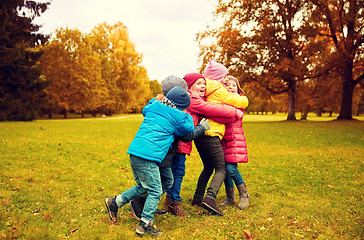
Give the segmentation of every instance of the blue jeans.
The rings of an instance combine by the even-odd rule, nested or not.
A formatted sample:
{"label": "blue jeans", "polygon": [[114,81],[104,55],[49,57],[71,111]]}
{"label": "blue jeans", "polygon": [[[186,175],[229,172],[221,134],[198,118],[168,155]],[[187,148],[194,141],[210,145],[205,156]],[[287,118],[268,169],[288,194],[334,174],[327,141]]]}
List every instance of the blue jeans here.
{"label": "blue jeans", "polygon": [[163,195],[169,189],[173,186],[174,177],[173,176],[172,172],[172,168],[164,167],[159,167],[160,174],[161,178],[162,189]]}
{"label": "blue jeans", "polygon": [[171,198],[172,201],[181,201],[182,199],[180,195],[182,182],[185,175],[185,168],[186,154],[180,153],[176,153],[173,158],[172,171],[174,180],[173,185],[167,192],[167,193]]}
{"label": "blue jeans", "polygon": [[224,181],[225,185],[225,187],[234,187],[234,182],[236,186],[240,185],[244,183],[244,181],[241,174],[238,169],[237,163],[226,163],[226,177]]}
{"label": "blue jeans", "polygon": [[154,218],[154,214],[157,209],[162,193],[161,181],[159,169],[157,162],[145,160],[145,159],[132,155],[130,155],[130,162],[135,180],[137,185],[125,191],[116,197],[116,202],[119,208],[132,200],[147,194],[147,196],[141,217],[143,221],[144,220],[153,222]]}

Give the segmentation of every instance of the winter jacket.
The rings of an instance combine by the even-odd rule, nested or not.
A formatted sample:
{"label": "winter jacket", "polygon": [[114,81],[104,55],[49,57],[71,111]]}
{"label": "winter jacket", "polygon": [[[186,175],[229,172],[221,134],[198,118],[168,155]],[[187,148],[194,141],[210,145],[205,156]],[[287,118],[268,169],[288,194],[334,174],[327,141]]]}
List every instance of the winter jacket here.
{"label": "winter jacket", "polygon": [[[188,91],[191,99],[191,103],[189,109],[188,107],[187,112],[192,116],[195,127],[203,117],[211,118],[214,117],[220,117],[222,121],[226,123],[230,123],[238,119],[243,117],[243,112],[233,107],[227,105],[211,103],[212,102],[207,102],[200,96],[195,92]],[[178,150],[177,152],[186,154],[190,155],[192,148],[192,142],[183,142],[179,141]]]}
{"label": "winter jacket", "polygon": [[139,129],[131,143],[127,152],[128,153],[150,161],[155,161],[159,163],[164,159],[173,141],[175,136],[183,136],[187,135],[194,130],[194,126],[192,116],[179,110],[165,105],[159,101],[155,101],[152,103],[147,105],[143,110],[144,119]]}
{"label": "winter jacket", "polygon": [[[237,108],[244,109],[248,106],[249,102],[247,96],[242,96],[235,94],[229,92],[227,88],[223,86],[220,82],[206,78],[206,94],[205,94],[207,102],[215,103],[226,104],[233,106]],[[215,121],[211,119],[209,122],[211,129],[205,132],[205,135],[212,136],[217,136],[221,139],[223,138],[225,130],[225,125],[221,123]]]}
{"label": "winter jacket", "polygon": [[174,156],[178,150],[179,145],[179,141],[185,142],[189,142],[200,136],[204,135],[205,131],[205,129],[203,126],[199,125],[197,125],[194,130],[187,135],[185,136],[180,137],[176,137],[169,150],[167,154],[158,167],[171,168],[172,166]]}
{"label": "winter jacket", "polygon": [[242,119],[237,119],[235,122],[231,123],[225,125],[225,134],[222,140],[222,145],[224,152],[226,163],[240,163],[244,162],[244,163],[248,162],[247,146],[245,137],[242,125],[243,125]]}

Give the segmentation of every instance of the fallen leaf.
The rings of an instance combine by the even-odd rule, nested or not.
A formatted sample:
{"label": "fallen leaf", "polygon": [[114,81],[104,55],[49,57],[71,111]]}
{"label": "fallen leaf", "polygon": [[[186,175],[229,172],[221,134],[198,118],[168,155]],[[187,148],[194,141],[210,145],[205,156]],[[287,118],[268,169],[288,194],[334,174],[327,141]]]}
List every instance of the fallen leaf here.
{"label": "fallen leaf", "polygon": [[251,231],[245,230],[243,232],[247,238],[248,240],[253,239],[252,234],[249,232]]}

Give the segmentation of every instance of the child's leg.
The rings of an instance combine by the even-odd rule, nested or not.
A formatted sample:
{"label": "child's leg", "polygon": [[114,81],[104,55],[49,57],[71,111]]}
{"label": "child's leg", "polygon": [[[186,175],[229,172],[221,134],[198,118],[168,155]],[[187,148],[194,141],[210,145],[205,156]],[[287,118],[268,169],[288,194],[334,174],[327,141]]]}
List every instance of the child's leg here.
{"label": "child's leg", "polygon": [[166,167],[159,167],[161,179],[162,189],[163,195],[169,189],[173,186],[174,181],[174,177],[172,172],[172,168]]}
{"label": "child's leg", "polygon": [[143,187],[148,193],[141,216],[141,220],[145,222],[150,226],[153,222],[154,218],[154,214],[156,211],[162,194],[162,190],[160,174],[159,167],[157,163],[152,161],[146,161],[146,168],[143,172],[143,177],[139,177],[140,182]]}
{"label": "child's leg", "polygon": [[194,140],[195,144],[196,147],[198,151],[204,167],[198,179],[197,185],[193,199],[196,203],[201,202],[205,194],[207,184],[212,174],[214,169],[209,157],[208,151],[206,147],[210,145],[208,141],[211,138],[206,136],[202,136]]}
{"label": "child's leg", "polygon": [[147,190],[143,185],[143,179],[145,179],[145,174],[147,170],[147,160],[143,159],[133,155],[130,155],[130,162],[135,181],[136,181],[137,185],[125,191],[116,197],[116,203],[119,208],[123,206],[125,204],[136,198],[146,196]]}
{"label": "child's leg", "polygon": [[226,206],[234,204],[236,200],[235,195],[233,178],[231,176],[231,170],[235,168],[233,167],[235,166],[230,166],[235,164],[227,163],[226,164],[226,176],[224,181],[226,194],[226,199],[219,205],[222,206]]}
{"label": "child's leg", "polygon": [[172,169],[174,181],[172,186],[167,192],[167,193],[170,197],[172,201],[181,201],[182,199],[180,195],[181,187],[183,179],[185,175],[185,167],[186,155],[181,153],[176,153],[173,159],[173,162]]}
{"label": "child's leg", "polygon": [[186,211],[184,211],[181,201],[182,201],[180,194],[182,182],[185,175],[185,167],[186,155],[181,153],[176,153],[173,158],[172,170],[173,172],[174,181],[173,185],[167,192],[167,193],[170,197],[170,202],[168,206],[168,211],[174,215],[184,217],[190,217],[190,213],[189,215]]}
{"label": "child's leg", "polygon": [[230,187],[234,187],[234,182],[236,186],[240,185],[244,183],[244,181],[240,172],[239,172],[237,163],[227,163],[226,168],[227,172],[227,176],[225,180],[225,186],[229,176],[229,181],[227,186]]}
{"label": "child's leg", "polygon": [[[202,201],[202,206],[213,214],[221,216],[223,215],[222,211],[217,207],[216,202],[216,197],[219,190],[221,186],[224,181],[226,174],[226,166],[224,154],[221,143],[218,137],[203,136],[195,140],[195,144],[199,152],[204,164],[207,163],[212,167],[215,172],[212,178],[204,199]],[[198,141],[202,138],[202,142]],[[196,192],[195,195],[196,198]]]}
{"label": "child's leg", "polygon": [[250,196],[248,192],[247,187],[243,179],[241,174],[238,169],[237,164],[235,164],[235,166],[230,168],[231,175],[238,190],[240,199],[238,204],[238,208],[240,209],[244,209],[249,206]]}
{"label": "child's leg", "polygon": [[132,169],[135,181],[136,181],[137,185],[125,191],[119,195],[113,198],[107,198],[106,197],[105,202],[109,215],[110,219],[114,222],[118,221],[117,220],[117,215],[118,209],[127,203],[132,200],[140,197],[146,194],[147,190],[142,186],[142,183],[140,179],[142,177],[143,179],[143,174],[145,167],[143,167],[145,164],[146,160],[140,158],[132,155],[130,155],[130,162]]}

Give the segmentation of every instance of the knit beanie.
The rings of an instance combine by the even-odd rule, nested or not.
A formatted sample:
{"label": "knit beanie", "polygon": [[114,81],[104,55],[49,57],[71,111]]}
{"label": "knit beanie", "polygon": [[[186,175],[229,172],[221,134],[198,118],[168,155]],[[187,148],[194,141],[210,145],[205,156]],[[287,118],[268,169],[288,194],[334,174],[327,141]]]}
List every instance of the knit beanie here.
{"label": "knit beanie", "polygon": [[227,80],[231,80],[235,81],[235,82],[237,85],[238,93],[239,95],[243,95],[244,93],[244,91],[240,88],[240,84],[237,78],[234,77],[230,75],[228,77],[227,75]]}
{"label": "knit beanie", "polygon": [[186,83],[182,78],[172,75],[164,79],[161,84],[163,95],[166,96],[167,94],[173,87],[178,86],[182,87],[186,91],[188,91],[188,88]]}
{"label": "knit beanie", "polygon": [[186,91],[181,87],[179,86],[175,86],[177,87],[174,87],[167,93],[166,98],[170,100],[178,109],[182,110],[187,109],[190,105],[190,97]]}
{"label": "knit beanie", "polygon": [[204,71],[204,76],[209,79],[214,80],[220,81],[224,78],[225,78],[228,73],[228,71],[226,67],[219,63],[214,60],[210,60]]}
{"label": "knit beanie", "polygon": [[198,73],[188,73],[190,74],[186,74],[184,78],[183,78],[187,84],[188,88],[189,90],[193,84],[199,79],[204,79],[206,78],[202,75]]}

